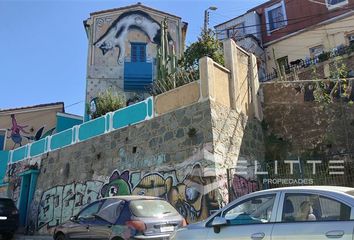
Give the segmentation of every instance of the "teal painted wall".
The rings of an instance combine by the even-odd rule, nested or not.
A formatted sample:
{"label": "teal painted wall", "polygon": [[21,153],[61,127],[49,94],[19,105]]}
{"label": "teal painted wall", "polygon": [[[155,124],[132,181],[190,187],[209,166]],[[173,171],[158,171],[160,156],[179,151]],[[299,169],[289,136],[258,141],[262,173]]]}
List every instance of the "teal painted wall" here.
{"label": "teal painted wall", "polygon": [[79,125],[83,123],[83,120],[75,119],[77,118],[72,118],[68,116],[63,116],[57,115],[57,123],[56,130],[57,132],[61,132],[67,129],[71,128],[76,125]]}

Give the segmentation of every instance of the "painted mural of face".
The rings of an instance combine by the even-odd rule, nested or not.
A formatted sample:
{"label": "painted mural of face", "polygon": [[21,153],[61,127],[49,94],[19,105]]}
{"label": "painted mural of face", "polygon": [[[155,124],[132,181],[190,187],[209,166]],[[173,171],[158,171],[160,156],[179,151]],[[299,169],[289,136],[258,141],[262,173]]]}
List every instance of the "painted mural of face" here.
{"label": "painted mural of face", "polygon": [[164,198],[166,195],[170,190],[172,186],[172,178],[168,177],[170,178],[165,179],[160,175],[156,173],[152,173],[154,174],[149,174],[143,177],[140,182],[136,185],[132,193],[134,195],[140,195],[153,196],[160,197]]}
{"label": "painted mural of face", "polygon": [[129,171],[124,171],[121,175],[117,170],[113,172],[113,173],[109,179],[109,182],[103,186],[101,190],[101,194],[103,197],[107,197],[123,195],[128,195],[130,194],[129,177]]}
{"label": "painted mural of face", "polygon": [[115,47],[118,47],[119,51],[118,58],[118,64],[121,64],[123,62],[125,54],[125,45],[124,43],[127,37],[128,32],[132,29],[136,29],[141,31],[148,37],[150,42],[157,44],[159,44],[160,36],[160,24],[154,20],[151,16],[144,12],[139,10],[137,11],[132,11],[121,14],[111,25],[108,29],[93,45],[101,49],[103,55],[104,55]]}

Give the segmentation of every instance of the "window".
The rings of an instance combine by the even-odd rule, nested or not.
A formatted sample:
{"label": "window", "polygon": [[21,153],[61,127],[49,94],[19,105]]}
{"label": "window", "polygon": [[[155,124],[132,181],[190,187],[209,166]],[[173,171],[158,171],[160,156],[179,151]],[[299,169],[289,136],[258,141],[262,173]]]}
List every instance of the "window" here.
{"label": "window", "polygon": [[284,57],[279,58],[278,57],[277,62],[279,66],[281,71],[283,70],[283,67],[286,71],[289,67],[288,58],[288,56],[284,56]]}
{"label": "window", "polygon": [[97,213],[102,203],[102,201],[98,201],[100,202],[96,202],[83,209],[79,214],[78,217],[79,221],[81,219],[84,219],[92,216]]}
{"label": "window", "polygon": [[344,204],[332,199],[323,196],[312,194],[286,194],[283,206],[282,218],[282,222],[292,222],[315,221],[345,221],[349,220],[350,216],[351,208]]}
{"label": "window", "polygon": [[327,8],[330,9],[331,9],[343,6],[347,4],[348,4],[348,0],[326,0]]}
{"label": "window", "polygon": [[354,33],[350,33],[352,34],[348,34],[347,37],[349,45],[350,45],[354,44]]}
{"label": "window", "polygon": [[146,43],[131,43],[131,62],[146,62]]}
{"label": "window", "polygon": [[284,1],[281,2],[270,7],[265,9],[265,13],[267,30],[268,34],[273,31],[281,28],[287,25],[287,19],[286,14]]}
{"label": "window", "polygon": [[97,214],[97,216],[104,220],[105,220],[110,223],[114,224],[121,213],[123,209],[124,205],[124,201],[113,198],[109,199],[106,199],[102,205],[102,206]]}
{"label": "window", "polygon": [[271,217],[275,198],[274,194],[270,195],[266,195],[254,197],[237,204],[230,209],[226,210],[224,217],[227,221],[228,225],[236,225],[253,224],[257,224],[266,223],[270,222]]}
{"label": "window", "polygon": [[324,46],[322,45],[318,45],[316,46],[315,46],[311,48],[309,48],[309,50],[311,58],[313,58],[317,57],[324,52]]}

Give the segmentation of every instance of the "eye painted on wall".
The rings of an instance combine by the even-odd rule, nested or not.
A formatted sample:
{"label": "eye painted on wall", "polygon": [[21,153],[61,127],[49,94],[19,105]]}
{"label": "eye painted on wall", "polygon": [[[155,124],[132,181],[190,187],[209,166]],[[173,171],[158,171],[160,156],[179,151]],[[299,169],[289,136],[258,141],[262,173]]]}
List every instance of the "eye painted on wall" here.
{"label": "eye painted on wall", "polygon": [[199,197],[200,193],[198,191],[195,187],[187,187],[185,191],[186,199],[191,202],[195,202]]}
{"label": "eye painted on wall", "polygon": [[145,189],[143,189],[139,191],[138,194],[139,195],[145,195]]}

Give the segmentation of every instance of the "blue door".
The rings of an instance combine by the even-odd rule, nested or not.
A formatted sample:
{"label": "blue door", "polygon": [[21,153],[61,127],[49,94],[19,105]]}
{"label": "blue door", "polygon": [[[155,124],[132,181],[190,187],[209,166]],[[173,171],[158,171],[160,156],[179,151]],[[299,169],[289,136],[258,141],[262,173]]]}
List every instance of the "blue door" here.
{"label": "blue door", "polygon": [[20,226],[26,226],[27,220],[27,213],[34,195],[35,190],[38,176],[39,172],[39,170],[28,170],[28,171],[21,173],[20,176],[22,177],[20,195],[18,207],[20,214]]}

